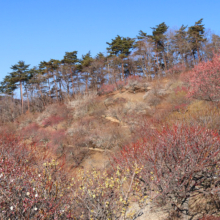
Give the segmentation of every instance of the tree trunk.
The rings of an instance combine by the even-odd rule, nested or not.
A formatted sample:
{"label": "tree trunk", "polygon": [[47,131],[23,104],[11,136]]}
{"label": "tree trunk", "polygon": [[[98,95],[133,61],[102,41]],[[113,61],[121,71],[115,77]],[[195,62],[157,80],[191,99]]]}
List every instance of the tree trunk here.
{"label": "tree trunk", "polygon": [[124,76],[124,63],[122,58],[122,80],[123,82],[125,77]]}
{"label": "tree trunk", "polygon": [[156,52],[157,64],[159,70],[160,72],[160,67],[158,58],[157,45],[156,43]]}
{"label": "tree trunk", "polygon": [[110,82],[110,78],[109,67],[109,62],[108,64],[108,84]]}
{"label": "tree trunk", "polygon": [[38,87],[41,97],[44,108],[46,107],[46,103],[44,101],[43,92],[42,94],[41,88],[39,84],[38,85],[37,83]]}
{"label": "tree trunk", "polygon": [[198,60],[199,63],[201,60],[200,54],[199,51],[199,47],[197,47]]}
{"label": "tree trunk", "polygon": [[74,82],[72,74],[71,75],[72,87],[73,93],[74,95]]}
{"label": "tree trunk", "polygon": [[50,84],[49,79],[48,77],[48,81],[49,93],[49,97],[51,101],[51,95]]}
{"label": "tree trunk", "polygon": [[88,79],[86,77],[86,94],[88,91]]}
{"label": "tree trunk", "polygon": [[67,91],[68,97],[70,95],[69,84],[68,82],[67,87]]}
{"label": "tree trunk", "polygon": [[167,66],[165,53],[163,53],[164,64],[165,66],[165,70],[167,70]]}
{"label": "tree trunk", "polygon": [[28,106],[28,114],[30,111],[30,106],[28,94],[27,87],[26,89],[27,98]]}
{"label": "tree trunk", "polygon": [[116,78],[114,70],[113,71],[113,75],[116,87],[117,91],[118,89],[118,87]]}
{"label": "tree trunk", "polygon": [[22,82],[20,80],[20,90],[21,104],[21,109],[23,115],[23,99],[22,86]]}
{"label": "tree trunk", "polygon": [[53,80],[55,85],[56,93],[56,98],[58,102],[58,93],[57,84],[55,80],[54,74],[52,74],[53,76]]}

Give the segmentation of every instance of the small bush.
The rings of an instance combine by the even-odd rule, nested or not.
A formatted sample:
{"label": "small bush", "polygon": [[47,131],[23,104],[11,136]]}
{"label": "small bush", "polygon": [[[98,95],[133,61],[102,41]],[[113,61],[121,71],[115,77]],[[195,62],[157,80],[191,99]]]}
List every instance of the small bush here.
{"label": "small bush", "polygon": [[27,138],[32,137],[33,137],[37,134],[36,133],[40,127],[39,126],[39,125],[35,123],[32,123],[22,129],[21,133],[23,137]]}
{"label": "small bush", "polygon": [[186,68],[184,64],[179,64],[175,65],[167,71],[169,72],[167,73],[174,74],[178,74],[186,71]]}
{"label": "small bush", "polygon": [[99,94],[107,94],[112,92],[116,90],[117,89],[115,84],[103,84],[99,90]]}
{"label": "small bush", "polygon": [[44,127],[49,126],[53,126],[58,124],[64,120],[64,118],[56,115],[52,115],[54,116],[51,116],[46,119],[42,122],[43,126],[46,126]]}

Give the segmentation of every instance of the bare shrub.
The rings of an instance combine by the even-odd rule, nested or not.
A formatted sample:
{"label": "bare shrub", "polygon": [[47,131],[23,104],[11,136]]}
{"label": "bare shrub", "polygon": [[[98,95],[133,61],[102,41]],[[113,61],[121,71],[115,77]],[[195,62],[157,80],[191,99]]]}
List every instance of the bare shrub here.
{"label": "bare shrub", "polygon": [[130,76],[126,79],[127,81],[125,88],[127,90],[130,92],[134,93],[139,92],[145,92],[149,90],[151,86],[151,84],[143,78],[138,76]]}
{"label": "bare shrub", "polygon": [[47,126],[53,126],[58,124],[64,120],[64,118],[56,115],[53,115],[45,119],[42,123],[42,125],[46,127]]}
{"label": "bare shrub", "polygon": [[112,93],[112,92],[117,90],[117,88],[115,84],[103,84],[99,90],[98,93],[100,95]]}
{"label": "bare shrub", "polygon": [[149,90],[151,91],[149,91],[145,94],[143,98],[144,98],[144,99],[147,103],[149,106],[153,106],[156,107],[160,102],[161,104],[162,99],[161,98],[158,94],[157,91]]}
{"label": "bare shrub", "polygon": [[59,117],[65,119],[69,118],[70,116],[70,108],[69,110],[65,104],[54,103],[56,104],[52,104],[48,106],[47,107],[43,113],[38,117],[36,121],[40,124],[46,119],[53,116]]}
{"label": "bare shrub", "polygon": [[[192,122],[200,124],[201,126],[205,126],[211,129],[215,130],[220,131],[220,109],[215,106],[215,104],[202,102],[204,103],[198,103],[198,104],[197,108],[193,109],[191,109],[188,120]],[[196,102],[195,105],[196,107]]]}
{"label": "bare shrub", "polygon": [[170,127],[166,126],[161,130],[155,130],[146,136],[145,139],[123,149],[120,157],[115,161],[122,167],[128,167],[132,168],[135,164],[142,168],[139,178],[140,184],[143,184],[142,189],[142,193],[153,193],[155,201],[162,205],[162,201],[169,202],[177,212],[181,212],[187,215],[193,216],[202,212],[202,210],[195,210],[185,207],[191,198],[195,198],[196,195],[202,195],[204,198],[210,195],[215,205],[206,211],[208,214],[219,210],[219,165],[220,153],[219,155],[220,138],[218,134],[204,128],[198,127],[190,127],[182,125],[175,125],[177,126]]}
{"label": "bare shrub", "polygon": [[73,117],[75,118],[79,118],[84,116],[89,112],[90,108],[94,107],[96,104],[96,102],[97,92],[91,92],[87,94],[80,94],[76,96],[75,100],[68,103],[68,107],[74,110],[73,113]]}
{"label": "bare shrub", "polygon": [[174,111],[178,111],[180,112],[186,110],[187,106],[190,102],[190,101],[187,96],[188,90],[186,87],[182,86],[179,86],[175,88],[173,94],[172,92],[166,100],[167,102],[171,104]]}
{"label": "bare shrub", "polygon": [[26,138],[30,138],[35,137],[36,134],[39,128],[40,128],[38,124],[34,123],[32,123],[22,129],[20,132],[23,137]]}
{"label": "bare shrub", "polygon": [[17,117],[21,115],[21,107],[20,102],[9,97],[1,97],[0,104],[1,108],[0,109],[0,122],[2,123],[13,122]]}
{"label": "bare shrub", "polygon": [[123,133],[118,125],[109,125],[109,126],[104,129],[104,130],[100,127],[96,128],[96,129],[91,131],[88,137],[88,139],[91,143],[91,146],[98,148],[105,149],[110,149],[114,147],[121,147],[123,143],[126,138],[125,134]]}

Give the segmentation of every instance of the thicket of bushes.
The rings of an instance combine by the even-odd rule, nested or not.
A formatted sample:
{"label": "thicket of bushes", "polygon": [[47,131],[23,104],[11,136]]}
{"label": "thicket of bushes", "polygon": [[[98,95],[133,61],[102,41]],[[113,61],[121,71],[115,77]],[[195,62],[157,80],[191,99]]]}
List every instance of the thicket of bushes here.
{"label": "thicket of bushes", "polygon": [[[88,141],[96,140],[103,144],[107,140],[112,141],[111,136],[123,140],[115,134],[117,130],[115,126],[110,137],[103,138],[102,128],[93,122],[96,106],[96,100],[89,101],[85,98],[71,104],[75,111],[83,110],[83,115],[73,114],[70,121],[70,113],[67,107],[62,106],[49,115],[45,112],[45,119],[39,118],[42,124],[30,123],[20,128],[20,138],[11,132],[0,131],[0,219],[136,219],[140,212],[147,204],[152,203],[156,204],[160,207],[166,206],[170,212],[169,219],[180,218],[186,215],[193,219],[217,219],[220,214],[220,142],[219,125],[216,121],[219,117],[220,56],[215,55],[212,61],[202,62],[196,66],[189,72],[184,74],[184,85],[178,86],[174,89],[172,94],[158,95],[162,106],[163,97],[168,97],[167,101],[172,106],[160,115],[155,113],[154,117],[136,115],[132,112],[126,114],[126,118],[121,117],[119,122],[123,120],[137,122],[133,133],[135,142],[122,147],[116,155],[112,154],[110,164],[106,169],[87,171],[77,169],[77,173],[68,174],[65,164],[65,154],[60,154],[59,158],[54,159],[57,149],[70,142],[64,127],[74,118],[82,126],[68,131],[74,138],[86,141],[79,134],[88,130],[92,132]],[[189,107],[198,103],[195,99],[203,100],[202,103],[210,108],[209,112],[197,111],[194,116]],[[138,204],[140,210],[130,211],[134,203]],[[59,123],[63,123],[64,128],[58,128]],[[108,106],[100,105],[100,108],[108,108]],[[121,114],[120,109],[115,114]],[[110,90],[103,89],[103,93]]]}

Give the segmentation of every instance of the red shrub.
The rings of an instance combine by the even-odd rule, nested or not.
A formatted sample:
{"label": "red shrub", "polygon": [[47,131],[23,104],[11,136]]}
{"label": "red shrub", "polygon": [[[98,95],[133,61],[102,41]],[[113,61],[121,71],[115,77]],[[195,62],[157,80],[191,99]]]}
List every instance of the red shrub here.
{"label": "red shrub", "polygon": [[214,55],[213,59],[210,61],[205,62],[201,62],[196,66],[195,66],[189,74],[188,82],[190,83],[190,87],[189,96],[195,98],[209,101],[220,102],[220,56],[218,55]]}
{"label": "red shrub", "polygon": [[99,93],[103,94],[107,94],[112,92],[116,90],[116,85],[114,84],[103,84],[99,90]]}
{"label": "red shrub", "polygon": [[174,89],[175,94],[182,93],[180,92],[187,93],[188,93],[188,88],[184,86],[179,87],[181,86],[178,86],[178,87]]}
{"label": "red shrub", "polygon": [[12,157],[6,157],[0,154],[0,195],[1,199],[0,204],[0,215],[1,219],[56,219],[58,216],[67,219],[67,212],[64,208],[69,202],[67,189],[66,188],[66,177],[59,172],[59,166],[55,165],[56,162],[49,163],[45,164],[45,168],[43,170],[39,170],[28,166],[28,161],[26,164],[22,165],[14,160]]}
{"label": "red shrub", "polygon": [[125,80],[130,81],[136,81],[141,82],[142,81],[142,77],[138,76],[130,75],[132,76],[127,77],[127,79]]}
{"label": "red shrub", "polygon": [[[143,193],[152,192],[157,192],[157,195],[165,201],[170,201],[174,207],[181,210],[183,205],[187,202],[190,196],[198,194],[214,195],[218,195],[219,191],[220,179],[218,166],[220,162],[220,136],[216,133],[204,128],[196,127],[189,127],[181,125],[170,127],[166,126],[161,131],[155,130],[142,141],[137,142],[131,146],[124,147],[120,155],[114,160],[125,169],[128,167],[133,168],[135,163],[142,168],[139,178],[141,184],[143,184]],[[212,187],[214,185],[218,188]]]}
{"label": "red shrub", "polygon": [[38,124],[34,123],[32,123],[30,124],[24,128],[22,129],[21,134],[22,136],[28,138],[32,136],[36,136],[35,135],[39,128],[40,128]]}
{"label": "red shrub", "polygon": [[63,122],[64,118],[56,115],[53,115],[44,120],[42,124],[44,125],[42,126],[53,126],[59,124],[62,120]]}
{"label": "red shrub", "polygon": [[65,131],[63,129],[61,130],[50,131],[45,129],[39,129],[36,135],[33,140],[38,146],[45,146],[49,147],[49,149],[53,151],[53,152],[57,150],[57,146],[58,147],[64,142],[65,136]]}
{"label": "red shrub", "polygon": [[65,131],[63,130],[59,130],[51,132],[49,134],[49,140],[50,142],[48,144],[49,149],[56,152],[57,148],[61,145],[63,144],[65,136]]}
{"label": "red shrub", "polygon": [[120,89],[127,84],[125,81],[119,80],[121,81],[117,81],[117,85],[118,89]]}
{"label": "red shrub", "polygon": [[178,111],[186,109],[187,105],[188,104],[183,103],[175,106],[174,105],[174,109]]}
{"label": "red shrub", "polygon": [[179,63],[179,64],[174,65],[173,67],[168,70],[168,73],[173,74],[175,74],[183,72],[187,69],[186,68],[184,64]]}
{"label": "red shrub", "polygon": [[38,130],[34,138],[32,139],[34,142],[39,144],[41,142],[48,142],[50,140],[51,132],[48,131],[48,130],[42,128],[38,129]]}
{"label": "red shrub", "polygon": [[67,187],[68,181],[62,170],[62,164],[60,165],[54,160],[44,163],[43,168],[38,167],[36,162],[41,162],[34,160],[33,154],[34,156],[33,149],[29,146],[23,144],[19,138],[12,134],[0,134],[0,213],[0,219],[58,219],[58,215],[62,219],[67,219],[69,212],[70,204],[69,193]]}

